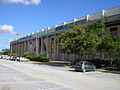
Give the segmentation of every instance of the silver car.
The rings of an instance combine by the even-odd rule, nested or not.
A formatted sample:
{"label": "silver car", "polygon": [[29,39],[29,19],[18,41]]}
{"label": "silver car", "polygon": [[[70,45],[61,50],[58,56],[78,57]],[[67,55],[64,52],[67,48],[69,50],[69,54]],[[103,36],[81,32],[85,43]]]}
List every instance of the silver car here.
{"label": "silver car", "polygon": [[17,57],[16,60],[22,62],[26,62],[30,61],[30,60],[24,57]]}
{"label": "silver car", "polygon": [[75,71],[84,71],[82,72],[91,71],[95,71],[96,70],[96,66],[93,65],[93,64],[86,61],[82,61],[78,62],[75,66]]}

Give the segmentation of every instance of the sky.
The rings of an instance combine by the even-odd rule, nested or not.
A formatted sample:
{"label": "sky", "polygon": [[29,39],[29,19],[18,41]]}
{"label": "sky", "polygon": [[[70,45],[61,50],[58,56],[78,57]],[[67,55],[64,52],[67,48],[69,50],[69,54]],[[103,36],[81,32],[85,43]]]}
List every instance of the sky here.
{"label": "sky", "polygon": [[[69,21],[76,18],[80,17],[85,16],[88,14],[96,13],[97,12],[110,8],[118,6],[120,6],[120,0],[0,0],[0,52],[2,49],[9,48],[9,41],[10,39],[14,39],[16,38],[36,31],[39,30],[55,25],[60,24],[66,21]],[[16,34],[19,30],[20,34],[21,35],[16,35]]]}

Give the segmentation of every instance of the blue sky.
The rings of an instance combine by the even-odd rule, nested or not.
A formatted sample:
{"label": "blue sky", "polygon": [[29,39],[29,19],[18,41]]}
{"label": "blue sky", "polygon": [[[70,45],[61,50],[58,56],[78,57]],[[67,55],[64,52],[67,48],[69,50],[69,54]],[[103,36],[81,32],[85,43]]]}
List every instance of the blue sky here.
{"label": "blue sky", "polygon": [[[25,2],[25,0],[1,0],[0,1],[0,30],[6,30],[4,31],[0,31],[0,50],[4,48],[9,48],[9,40],[12,39],[25,35],[29,33],[34,32],[38,30],[52,26],[58,24],[62,23],[66,21],[72,20],[72,19],[87,15],[87,14],[91,14],[96,12],[110,8],[118,6],[120,6],[120,0],[26,0],[28,2]],[[17,30],[18,29],[20,29],[21,33],[18,36],[14,34]]]}

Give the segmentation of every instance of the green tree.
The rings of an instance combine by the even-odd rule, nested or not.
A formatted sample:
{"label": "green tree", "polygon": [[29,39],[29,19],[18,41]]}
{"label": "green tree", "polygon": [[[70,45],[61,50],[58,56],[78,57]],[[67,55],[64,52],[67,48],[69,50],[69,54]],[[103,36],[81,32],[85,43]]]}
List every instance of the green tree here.
{"label": "green tree", "polygon": [[97,22],[93,22],[85,25],[81,27],[77,27],[75,26],[72,28],[59,34],[58,37],[58,41],[61,47],[62,47],[62,51],[65,53],[78,54],[80,54],[82,56],[85,54],[92,54],[96,52],[97,50],[97,48],[96,48],[98,44],[99,44],[101,40],[100,36],[101,36],[102,25],[100,24],[102,24],[100,20],[98,23],[98,20]]}
{"label": "green tree", "polygon": [[114,44],[114,48],[116,52],[119,56],[120,58],[120,36],[115,36],[117,37],[113,37]]}
{"label": "green tree", "polygon": [[2,49],[2,54],[6,55],[10,54],[11,50],[9,49]]}
{"label": "green tree", "polygon": [[98,46],[97,50],[98,50],[99,53],[103,53],[107,56],[105,57],[107,60],[111,60],[110,66],[112,66],[112,63],[114,59],[113,56],[120,57],[120,36],[113,37],[109,36],[106,36],[101,42]]}
{"label": "green tree", "polygon": [[118,54],[119,56],[120,50],[120,36],[113,37],[109,36],[108,36],[104,38],[98,46],[97,50],[98,48],[98,52],[103,53],[105,53],[106,54],[108,59],[111,59],[112,57],[111,58],[112,54]]}

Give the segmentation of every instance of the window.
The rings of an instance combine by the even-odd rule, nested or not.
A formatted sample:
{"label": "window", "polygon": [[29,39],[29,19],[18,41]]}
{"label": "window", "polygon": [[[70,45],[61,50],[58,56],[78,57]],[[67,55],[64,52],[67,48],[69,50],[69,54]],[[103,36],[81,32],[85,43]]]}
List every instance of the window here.
{"label": "window", "polygon": [[86,19],[82,19],[84,20],[77,21],[76,20],[75,25],[79,25],[78,26],[82,25],[86,23]]}
{"label": "window", "polygon": [[110,32],[111,36],[117,36],[118,34],[118,27],[112,27],[111,29],[110,27]]}
{"label": "window", "polygon": [[63,28],[63,26],[60,26],[56,28],[56,31],[64,29]]}

